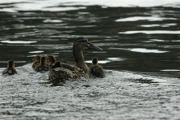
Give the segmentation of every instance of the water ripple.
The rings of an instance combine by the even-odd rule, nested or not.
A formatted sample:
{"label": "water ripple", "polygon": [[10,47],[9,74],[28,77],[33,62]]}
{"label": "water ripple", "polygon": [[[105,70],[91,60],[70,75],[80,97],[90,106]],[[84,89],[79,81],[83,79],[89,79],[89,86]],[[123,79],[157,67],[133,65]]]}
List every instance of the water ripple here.
{"label": "water ripple", "polygon": [[47,23],[61,23],[63,21],[61,20],[57,20],[47,19],[42,22]]}
{"label": "water ripple", "polygon": [[129,31],[123,32],[119,32],[119,34],[141,34],[139,33],[146,34],[180,34],[180,31],[178,30],[174,31],[170,30],[144,30],[140,31],[136,30],[138,31]]}
{"label": "water ripple", "polygon": [[[0,3],[4,3],[2,4],[9,3],[13,3],[14,8],[4,8],[0,10],[1,11],[13,12],[22,11],[38,11],[36,10],[43,11],[64,11],[73,10],[84,9],[87,7],[79,7],[79,5],[83,6],[98,5],[102,6],[103,8],[110,7],[134,7],[139,6],[143,7],[162,6],[175,7],[179,7],[179,5],[175,4],[176,5],[172,4],[169,3],[179,2],[179,0],[164,0],[160,2],[157,2],[157,0],[154,0],[148,1],[148,4],[143,4],[147,1],[143,0],[133,1],[128,0],[124,0],[118,1],[120,0],[114,0],[110,2],[108,1],[110,0],[103,0],[103,3],[102,1],[92,0],[91,1],[87,0],[75,0],[77,1],[71,0],[63,0],[59,1],[55,0],[42,0],[44,1],[31,0],[29,3],[29,0],[1,0]],[[55,5],[66,5],[66,7],[58,7]]]}
{"label": "water ripple", "polygon": [[14,41],[7,40],[3,41],[0,41],[2,43],[15,44],[28,44],[37,43],[37,41]]}
{"label": "water ripple", "polygon": [[134,49],[130,49],[130,51],[144,53],[165,53],[169,51],[163,51],[155,49],[151,49],[141,48],[132,48]]}
{"label": "water ripple", "polygon": [[30,51],[29,53],[33,54],[36,53],[43,53],[45,51]]}
{"label": "water ripple", "polygon": [[176,26],[178,24],[174,23],[169,23],[167,24],[151,24],[143,25],[139,25],[142,27],[149,28],[153,27],[151,28],[156,27],[167,27]]}
{"label": "water ripple", "polygon": [[177,18],[166,18],[154,16],[149,17],[147,16],[148,17],[138,16],[134,16],[132,17],[125,18],[114,20],[117,22],[126,22],[130,21],[130,22],[143,20],[152,21],[157,21],[170,20],[177,20]]}
{"label": "water ripple", "polygon": [[[112,61],[106,60],[98,60],[98,63],[103,64],[105,64],[110,62]],[[84,61],[87,63],[92,63],[92,60],[86,60],[88,61]]]}

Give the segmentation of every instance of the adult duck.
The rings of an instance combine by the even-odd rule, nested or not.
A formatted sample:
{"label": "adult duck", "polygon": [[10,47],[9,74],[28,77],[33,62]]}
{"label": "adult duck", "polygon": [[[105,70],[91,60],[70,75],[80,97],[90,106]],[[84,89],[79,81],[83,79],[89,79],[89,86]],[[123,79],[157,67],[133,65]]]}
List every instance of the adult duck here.
{"label": "adult duck", "polygon": [[90,76],[90,70],[88,66],[86,64],[84,59],[83,52],[87,50],[102,50],[102,49],[94,45],[85,38],[79,38],[74,42],[73,47],[73,54],[75,61],[75,65],[65,64],[64,65],[60,63],[61,67],[58,67],[51,70],[49,74],[50,81],[53,83],[53,81],[55,81],[54,83],[57,83],[63,81],[67,79],[77,79],[81,77],[89,78]]}
{"label": "adult duck", "polygon": [[17,74],[17,72],[15,68],[15,62],[13,60],[9,60],[7,64],[7,68],[3,71],[3,75],[12,75]]}
{"label": "adult duck", "polygon": [[92,61],[92,65],[90,67],[90,72],[93,77],[97,77],[102,78],[105,76],[104,73],[103,67],[102,66],[98,64],[98,58],[93,58]]}

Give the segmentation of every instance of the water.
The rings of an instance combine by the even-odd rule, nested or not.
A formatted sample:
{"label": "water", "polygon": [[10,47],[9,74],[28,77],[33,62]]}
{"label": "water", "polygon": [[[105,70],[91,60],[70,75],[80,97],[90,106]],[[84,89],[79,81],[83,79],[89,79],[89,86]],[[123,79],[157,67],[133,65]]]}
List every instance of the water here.
{"label": "water", "polygon": [[[0,119],[62,119],[105,119],[109,120],[124,119],[179,119],[180,103],[180,98],[179,87],[180,83],[179,64],[180,55],[179,51],[180,45],[180,28],[179,24],[180,14],[180,4],[178,0],[149,1],[143,0],[130,1],[126,0],[121,1],[117,0],[110,2],[106,0],[102,1],[87,1],[77,0],[75,1],[69,0],[57,2],[56,0],[1,0],[0,3],[0,67],[0,74],[6,65],[7,60],[12,59],[16,61],[17,70],[19,74],[14,76],[0,76],[0,109]],[[85,58],[87,63],[91,62],[92,57],[98,57],[101,63],[106,70],[106,77],[102,79],[82,79],[78,81],[68,81],[64,86],[52,87],[48,84],[43,83],[47,81],[48,73],[36,73],[31,69],[32,58],[37,55],[54,55],[58,60],[65,61],[73,61],[72,50],[72,45],[75,37],[85,37],[98,46],[104,49],[100,52],[91,51],[85,52]]]}

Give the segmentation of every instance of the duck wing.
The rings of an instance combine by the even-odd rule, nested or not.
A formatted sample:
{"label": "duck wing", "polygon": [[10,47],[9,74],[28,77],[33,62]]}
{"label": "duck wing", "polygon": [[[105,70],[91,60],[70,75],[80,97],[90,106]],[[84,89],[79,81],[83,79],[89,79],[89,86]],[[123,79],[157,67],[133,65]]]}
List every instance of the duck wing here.
{"label": "duck wing", "polygon": [[77,78],[84,77],[85,78],[89,78],[89,74],[84,71],[84,70],[80,68],[75,65],[68,64],[66,63],[61,63],[61,67],[65,68],[71,71],[75,74],[76,74]]}
{"label": "duck wing", "polygon": [[65,80],[71,79],[75,79],[80,78],[80,77],[79,73],[78,75],[76,71],[72,71],[66,68],[60,67],[52,69],[51,69],[49,73],[49,82],[53,84],[51,85],[57,85],[66,83],[65,82]]}

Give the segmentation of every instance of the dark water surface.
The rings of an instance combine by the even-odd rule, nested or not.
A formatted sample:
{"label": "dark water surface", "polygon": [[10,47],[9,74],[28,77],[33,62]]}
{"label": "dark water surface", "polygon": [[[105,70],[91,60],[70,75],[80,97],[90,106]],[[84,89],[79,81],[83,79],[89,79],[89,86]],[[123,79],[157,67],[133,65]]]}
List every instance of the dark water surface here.
{"label": "dark water surface", "polygon": [[[0,2],[0,68],[5,67],[7,60],[11,59],[15,60],[18,67],[19,75],[11,77],[5,77],[1,76],[1,89],[0,106],[2,119],[61,119],[103,119],[115,120],[120,118],[133,120],[134,119],[179,119],[180,105],[180,94],[179,90],[180,76],[180,7],[178,3],[173,5],[144,7],[111,7],[96,5],[80,5],[72,3],[64,3],[37,9],[42,5],[41,2],[33,5],[32,1],[27,2]],[[85,37],[98,46],[104,49],[102,52],[92,52],[94,51],[85,52],[85,58],[87,62],[91,62],[92,57],[98,57],[100,62],[107,71],[107,77],[103,80],[82,80],[79,82],[71,81],[62,87],[50,87],[47,85],[39,84],[39,81],[47,81],[47,74],[36,73],[31,69],[32,58],[37,55],[54,55],[58,60],[65,61],[73,61],[72,50],[72,45],[76,37]],[[85,83],[91,86],[87,88],[83,87]]]}
{"label": "dark water surface", "polygon": [[[115,70],[145,71],[149,72],[170,71],[180,71],[179,66],[180,52],[179,54],[180,42],[180,28],[179,24],[180,14],[179,8],[167,7],[150,7],[146,8],[140,7],[113,7],[87,6],[83,9],[64,11],[31,11],[19,10],[15,12],[0,12],[0,36],[1,48],[0,46],[1,55],[0,59],[1,63],[10,59],[18,61],[18,66],[33,62],[32,61],[32,57],[38,54],[53,54],[60,60],[74,60],[71,51],[73,39],[80,36],[88,38],[92,42],[104,49],[103,53],[96,53],[94,52],[85,56],[86,60],[90,60],[94,56],[98,56],[103,63],[105,68]],[[9,3],[0,5],[1,8],[10,8],[14,3]]]}

